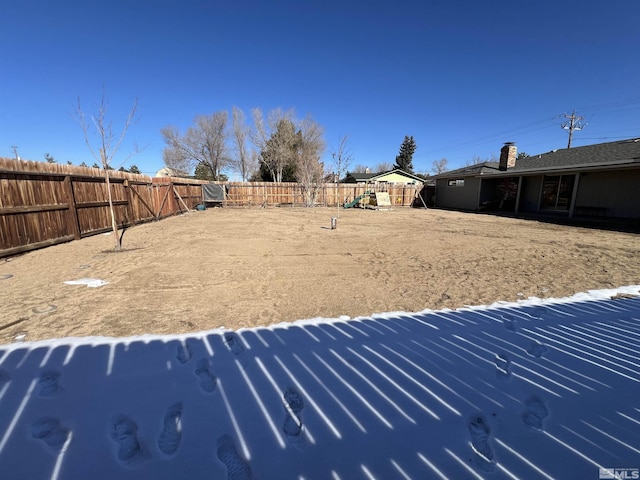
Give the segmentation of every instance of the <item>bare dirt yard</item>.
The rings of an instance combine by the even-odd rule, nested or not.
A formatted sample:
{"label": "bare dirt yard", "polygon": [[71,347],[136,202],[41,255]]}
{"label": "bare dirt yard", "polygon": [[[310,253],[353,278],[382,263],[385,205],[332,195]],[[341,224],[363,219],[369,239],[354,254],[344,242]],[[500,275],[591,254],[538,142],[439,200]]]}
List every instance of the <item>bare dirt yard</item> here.
{"label": "bare dirt yard", "polygon": [[[316,317],[363,316],[381,312],[450,308],[535,297],[561,297],[588,290],[640,284],[640,235],[542,223],[534,221],[446,211],[403,208],[381,211],[352,209],[340,211],[336,230],[330,229],[330,218],[339,214],[336,208],[280,208],[216,208],[138,226],[125,231],[122,252],[111,252],[112,236],[99,235],[0,260],[0,343],[72,336],[122,336],[195,332],[220,327],[236,329]],[[98,288],[62,283],[83,278],[100,279],[110,283]]]}

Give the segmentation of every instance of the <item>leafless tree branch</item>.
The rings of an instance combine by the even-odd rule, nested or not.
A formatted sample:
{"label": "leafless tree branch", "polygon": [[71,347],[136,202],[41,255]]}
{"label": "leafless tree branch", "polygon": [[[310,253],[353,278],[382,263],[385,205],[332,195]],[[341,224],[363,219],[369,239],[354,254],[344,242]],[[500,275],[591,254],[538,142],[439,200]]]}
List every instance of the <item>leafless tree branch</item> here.
{"label": "leafless tree branch", "polygon": [[[109,172],[113,159],[121,146],[128,130],[135,118],[137,106],[136,98],[119,135],[115,135],[113,121],[107,118],[108,104],[105,91],[103,90],[101,101],[95,113],[91,114],[89,123],[81,106],[80,98],[78,97],[74,113],[75,118],[82,128],[85,142],[92,156],[97,160],[104,170],[114,241],[114,250],[120,250],[121,246],[118,236],[118,228],[113,204]],[[93,128],[98,137],[98,153],[91,143],[90,138],[90,132]],[[127,160],[133,155],[127,155]]]}
{"label": "leafless tree branch", "polygon": [[199,165],[203,165],[210,169],[216,179],[221,172],[230,162],[227,143],[228,135],[227,127],[228,111],[221,111],[210,115],[197,115],[194,119],[193,125],[182,136],[176,127],[168,126],[161,129],[161,134],[167,146],[163,154],[163,158],[167,167],[174,168],[179,165],[178,170],[191,170]]}
{"label": "leafless tree branch", "polygon": [[297,157],[297,165],[296,174],[298,181],[301,185],[306,206],[313,206],[316,202],[317,196],[322,185],[324,174],[324,166],[320,159],[322,152],[325,147],[322,127],[309,117],[307,117],[299,123],[297,149],[296,153]]}

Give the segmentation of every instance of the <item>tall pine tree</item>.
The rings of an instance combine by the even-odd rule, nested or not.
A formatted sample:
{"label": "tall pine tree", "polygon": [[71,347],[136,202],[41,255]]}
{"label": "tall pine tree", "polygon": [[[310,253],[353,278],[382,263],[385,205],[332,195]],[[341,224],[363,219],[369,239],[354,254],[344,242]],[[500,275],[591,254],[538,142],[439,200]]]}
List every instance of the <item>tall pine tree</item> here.
{"label": "tall pine tree", "polygon": [[400,169],[408,173],[413,173],[412,157],[417,147],[413,136],[405,136],[403,141],[400,147],[399,155],[395,159],[394,169]]}

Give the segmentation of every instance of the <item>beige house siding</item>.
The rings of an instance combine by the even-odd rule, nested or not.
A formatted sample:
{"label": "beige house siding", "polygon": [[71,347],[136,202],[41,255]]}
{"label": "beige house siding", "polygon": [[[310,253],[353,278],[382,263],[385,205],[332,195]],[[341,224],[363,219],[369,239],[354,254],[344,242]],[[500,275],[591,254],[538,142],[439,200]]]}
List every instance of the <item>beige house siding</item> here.
{"label": "beige house siding", "polygon": [[158,177],[172,177],[177,176],[175,171],[172,169],[168,167],[164,167],[157,171],[155,176]]}
{"label": "beige house siding", "polygon": [[397,173],[392,173],[380,176],[375,178],[375,182],[401,183],[410,184],[416,184],[420,185],[424,183],[418,180],[407,177]]}

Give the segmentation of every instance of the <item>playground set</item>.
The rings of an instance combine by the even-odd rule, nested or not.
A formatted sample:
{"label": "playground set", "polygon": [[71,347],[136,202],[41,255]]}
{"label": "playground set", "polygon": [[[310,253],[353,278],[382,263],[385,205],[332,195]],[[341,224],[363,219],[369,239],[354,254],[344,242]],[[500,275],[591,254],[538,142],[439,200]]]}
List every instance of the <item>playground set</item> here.
{"label": "playground set", "polygon": [[380,210],[392,207],[388,191],[376,191],[374,186],[374,189],[365,191],[363,194],[357,196],[352,200],[344,202],[344,209],[352,208],[357,206],[361,208],[370,208]]}

